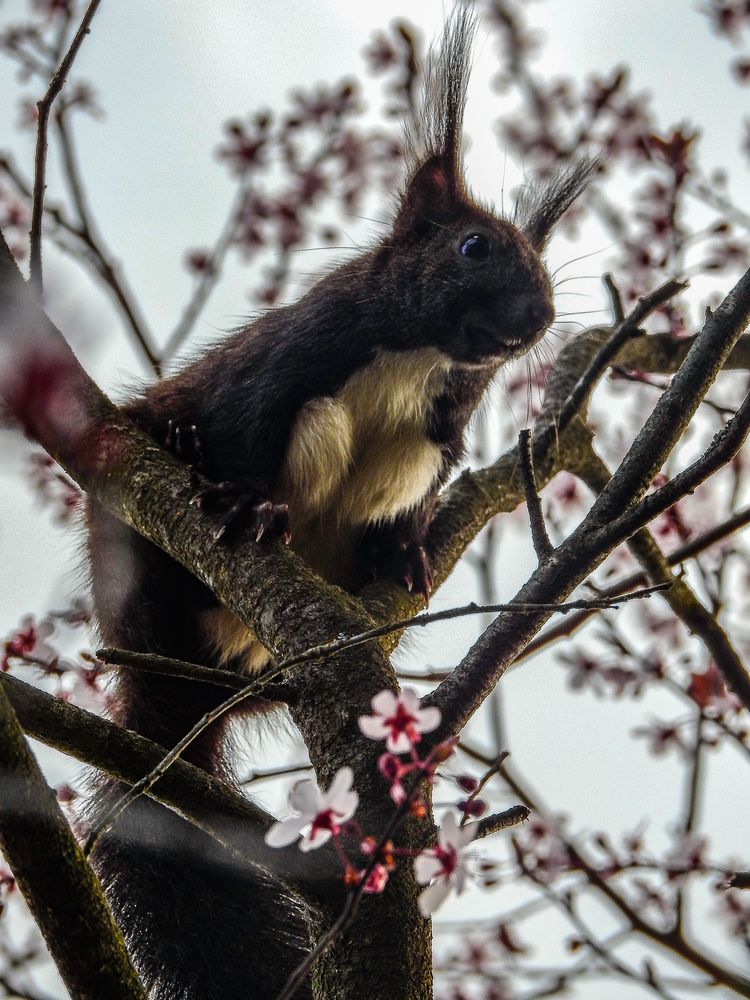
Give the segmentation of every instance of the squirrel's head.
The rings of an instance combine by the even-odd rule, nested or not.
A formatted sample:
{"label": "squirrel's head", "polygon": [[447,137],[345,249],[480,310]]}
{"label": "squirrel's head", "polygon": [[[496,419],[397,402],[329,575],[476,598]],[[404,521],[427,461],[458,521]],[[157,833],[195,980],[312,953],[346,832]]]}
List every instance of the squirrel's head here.
{"label": "squirrel's head", "polygon": [[570,164],[543,187],[530,188],[518,204],[513,222],[499,217],[473,200],[465,188],[461,163],[461,136],[474,20],[462,7],[449,19],[439,49],[431,54],[427,69],[421,119],[410,137],[412,169],[401,200],[390,239],[385,241],[399,285],[404,317],[419,317],[418,323],[411,322],[410,341],[436,345],[456,361],[474,365],[498,365],[529,350],[542,336],[554,319],[552,286],[541,255],[552,228],[586,184],[598,164],[590,159]]}

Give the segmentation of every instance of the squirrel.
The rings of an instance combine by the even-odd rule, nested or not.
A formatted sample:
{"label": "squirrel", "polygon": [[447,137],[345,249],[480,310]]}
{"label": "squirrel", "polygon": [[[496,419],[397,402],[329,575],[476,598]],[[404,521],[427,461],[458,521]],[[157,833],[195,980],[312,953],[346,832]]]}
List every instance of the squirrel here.
{"label": "squirrel", "polygon": [[[463,454],[466,424],[499,368],[534,347],[554,319],[552,285],[540,255],[555,224],[588,183],[596,161],[578,161],[520,200],[514,222],[498,216],[472,199],[462,177],[461,136],[474,21],[462,8],[450,18],[430,59],[411,167],[388,236],[324,277],[293,305],[276,308],[231,335],[173,376],[156,383],[122,409],[139,428],[201,471],[215,485],[199,491],[194,500],[218,516],[216,536],[249,527],[258,538],[281,537],[327,580],[354,591],[373,575],[387,574],[428,596],[432,581],[424,543],[437,495]],[[243,867],[208,836],[172,812],[143,796],[130,805],[98,843],[92,859],[147,990],[155,1000],[272,999],[309,948],[304,911],[269,876]],[[270,655],[197,579],[90,499],[86,510],[94,608],[103,643],[247,673],[263,667]],[[206,712],[225,698],[219,687],[123,669],[112,700],[114,721],[170,748]],[[185,754],[191,762],[231,782],[226,726],[214,724]],[[94,823],[124,789],[107,779],[90,796],[84,823]]]}

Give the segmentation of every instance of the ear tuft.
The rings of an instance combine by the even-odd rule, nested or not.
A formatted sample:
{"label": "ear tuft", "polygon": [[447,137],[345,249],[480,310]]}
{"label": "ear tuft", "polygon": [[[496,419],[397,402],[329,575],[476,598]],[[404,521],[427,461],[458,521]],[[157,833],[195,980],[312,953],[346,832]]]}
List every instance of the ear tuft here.
{"label": "ear tuft", "polygon": [[541,251],[544,247],[557,223],[570,206],[586,188],[601,165],[601,157],[572,160],[555,173],[550,179],[542,184],[527,186],[522,192],[516,204],[513,221],[524,233],[537,251]]}
{"label": "ear tuft", "polygon": [[411,165],[410,176],[404,197],[404,205],[414,197],[448,198],[460,196],[463,190],[461,162],[461,141],[464,109],[470,68],[471,47],[477,22],[467,5],[458,3],[445,25],[439,44],[431,49],[426,62],[420,114],[411,131],[407,130],[407,155]]}

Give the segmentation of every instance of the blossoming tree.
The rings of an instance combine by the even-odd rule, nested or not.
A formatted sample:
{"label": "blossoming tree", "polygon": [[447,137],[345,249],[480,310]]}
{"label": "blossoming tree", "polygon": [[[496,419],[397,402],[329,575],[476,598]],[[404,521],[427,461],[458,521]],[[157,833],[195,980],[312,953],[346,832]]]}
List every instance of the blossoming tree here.
{"label": "blossoming tree", "polygon": [[[549,173],[577,152],[603,153],[598,183],[569,219],[570,230],[592,226],[610,244],[607,323],[573,327],[586,314],[558,310],[559,351],[506,378],[506,392],[477,430],[473,465],[446,489],[427,543],[437,588],[463,558],[473,582],[451,591],[451,608],[425,617],[422,596],[380,579],[352,597],[325,584],[279,544],[215,545],[207,518],[191,503],[191,476],[143,440],[87,377],[40,305],[53,246],[96,279],[150,378],[158,378],[190,337],[229,267],[246,264],[252,300],[267,307],[283,298],[295,277],[295,251],[314,241],[333,245],[372,192],[393,190],[402,169],[399,120],[413,116],[423,62],[421,33],[404,19],[376,32],[365,51],[367,71],[381,87],[383,116],[375,122],[363,112],[361,83],[351,79],[294,94],[285,110],[254,109],[226,123],[217,156],[234,184],[231,206],[214,244],[185,251],[192,294],[168,337],[157,339],[95,216],[74,138],[81,116],[101,114],[95,88],[74,72],[80,46],[104,45],[94,17],[98,2],[34,0],[0,37],[0,48],[22,73],[21,122],[37,139],[33,164],[0,154],[0,388],[12,422],[38,444],[28,475],[37,494],[67,523],[77,515],[82,488],[181,561],[278,655],[276,667],[252,685],[234,677],[229,702],[257,695],[287,703],[305,756],[270,770],[281,783],[296,775],[279,818],[180,759],[181,748],[160,748],[84,710],[106,707],[107,663],[155,667],[125,650],[79,650],[89,612],[86,599],[7,623],[0,679],[0,752],[7,792],[0,800],[0,843],[9,868],[0,872],[0,891],[15,922],[19,886],[72,997],[142,997],[143,988],[64,813],[77,796],[72,778],[52,800],[23,733],[158,799],[233,850],[243,863],[279,873],[310,916],[310,953],[284,989],[290,997],[313,976],[316,996],[519,999],[584,993],[592,980],[610,995],[680,997],[707,992],[749,997],[750,861],[741,834],[723,849],[732,820],[717,800],[740,799],[750,743],[745,601],[749,558],[740,533],[747,524],[750,341],[749,214],[720,165],[703,166],[698,128],[662,122],[623,66],[582,77],[549,78],[532,58],[540,42],[522,0],[475,0],[495,59],[494,82],[506,103],[498,127],[502,146],[538,173]],[[633,729],[645,799],[663,755],[671,760],[670,782],[685,792],[670,814],[667,839],[651,830],[623,766],[613,781],[591,779],[614,706],[641,698],[645,707]],[[732,45],[729,72],[738,89],[750,80],[746,50],[750,11],[743,0],[709,0],[692,13],[715,45]],[[415,667],[394,651],[402,635],[439,620],[475,622],[474,644],[451,661]],[[542,652],[568,679],[551,726],[533,705],[509,710],[506,691]],[[554,758],[570,730],[581,745],[598,725],[599,744],[567,756],[543,803],[519,733],[503,724],[503,712],[544,733],[546,754]],[[8,996],[41,997],[31,968],[42,952],[1,935],[0,989]],[[511,535],[532,541],[534,559],[517,593],[498,604],[499,544]],[[576,787],[598,805],[612,785],[622,816],[590,823],[562,813]],[[432,929],[471,882],[483,913],[444,923],[432,973]],[[60,173],[46,188],[46,147],[59,153]],[[204,684],[200,665],[162,665]],[[534,429],[517,437],[507,403]],[[105,460],[90,461],[90,436],[105,442]],[[710,763],[732,770],[729,793]],[[563,271],[556,277],[558,303],[569,290]]]}

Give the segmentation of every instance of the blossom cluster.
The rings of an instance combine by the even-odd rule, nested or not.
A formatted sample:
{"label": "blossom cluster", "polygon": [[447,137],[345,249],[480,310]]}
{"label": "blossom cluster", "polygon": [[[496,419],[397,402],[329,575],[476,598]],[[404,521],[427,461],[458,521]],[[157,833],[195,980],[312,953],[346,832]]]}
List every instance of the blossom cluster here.
{"label": "blossom cluster", "polygon": [[[453,889],[459,895],[466,887],[467,867],[464,850],[476,835],[476,825],[465,823],[468,816],[479,814],[475,796],[459,804],[463,815],[460,824],[453,812],[447,813],[438,831],[436,845],[417,853],[395,846],[389,836],[379,838],[365,834],[354,817],[360,800],[353,786],[354,775],[351,767],[343,767],[335,775],[327,791],[322,791],[315,782],[307,779],[294,784],[288,798],[293,814],[273,825],[266,835],[266,842],[273,847],[285,847],[299,839],[300,850],[307,852],[331,841],[342,862],[346,885],[366,893],[383,892],[398,856],[414,857],[415,878],[425,886],[420,896],[420,908],[425,917],[435,912]],[[423,782],[433,783],[437,767],[451,755],[453,748],[451,741],[437,743],[423,759],[416,751],[423,734],[435,731],[441,722],[440,710],[434,707],[421,708],[417,693],[408,686],[398,695],[386,689],[372,699],[372,713],[358,719],[360,731],[369,739],[385,741],[386,747],[378,762],[380,772],[390,785],[390,794],[396,806],[398,820],[409,815],[422,819],[429,814],[420,789]],[[344,841],[353,841],[368,860],[364,867],[358,867],[349,861]]]}
{"label": "blossom cluster", "polygon": [[87,623],[90,617],[90,609],[84,601],[77,599],[65,610],[50,613],[40,619],[30,614],[23,616],[15,629],[0,645],[0,671],[5,672],[17,667],[32,667],[55,682],[57,696],[89,711],[100,712],[104,707],[104,691],[102,686],[101,665],[90,653],[80,652],[75,660],[62,655],[52,640],[60,640],[60,625],[74,630]]}

